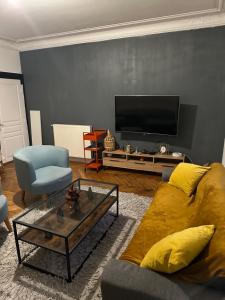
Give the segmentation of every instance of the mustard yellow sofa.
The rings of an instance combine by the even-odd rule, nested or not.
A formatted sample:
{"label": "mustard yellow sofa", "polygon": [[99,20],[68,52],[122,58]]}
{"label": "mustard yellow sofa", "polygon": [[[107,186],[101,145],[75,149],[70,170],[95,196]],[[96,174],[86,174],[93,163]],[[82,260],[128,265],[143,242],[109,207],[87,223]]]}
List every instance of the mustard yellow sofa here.
{"label": "mustard yellow sofa", "polygon": [[[102,291],[103,299],[111,300],[110,293],[116,299],[208,299],[225,299],[225,191],[225,168],[220,163],[213,163],[210,170],[203,177],[199,183],[195,192],[190,198],[181,190],[165,182],[161,183],[154,196],[153,202],[147,210],[140,224],[128,246],[120,258],[120,260],[114,260],[106,268],[103,274],[102,283]],[[187,267],[171,275],[160,274],[152,271],[140,268],[139,266],[146,253],[157,242],[169,234],[182,230],[189,227],[200,226],[200,225],[213,224],[217,227],[213,237],[208,245],[198,257]]]}

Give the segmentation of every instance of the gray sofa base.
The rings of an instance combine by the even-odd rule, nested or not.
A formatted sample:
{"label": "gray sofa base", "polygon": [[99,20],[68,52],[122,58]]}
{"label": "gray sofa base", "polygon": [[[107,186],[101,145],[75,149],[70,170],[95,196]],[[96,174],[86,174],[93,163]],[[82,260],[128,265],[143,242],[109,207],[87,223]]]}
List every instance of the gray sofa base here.
{"label": "gray sofa base", "polygon": [[134,264],[125,261],[113,259],[105,268],[102,276],[101,287],[103,300],[177,300],[175,299],[182,300],[225,300],[225,288],[224,281],[222,282],[218,279],[210,282],[204,285],[191,284],[186,282],[177,281],[173,281],[167,277],[155,272],[141,268]]}

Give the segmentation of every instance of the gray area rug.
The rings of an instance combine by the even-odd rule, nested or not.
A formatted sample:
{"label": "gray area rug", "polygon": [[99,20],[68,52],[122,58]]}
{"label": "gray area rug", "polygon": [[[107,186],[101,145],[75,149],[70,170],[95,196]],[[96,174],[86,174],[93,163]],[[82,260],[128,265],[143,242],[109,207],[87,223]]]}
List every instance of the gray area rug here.
{"label": "gray area rug", "polygon": [[[101,299],[100,280],[104,267],[111,258],[119,257],[126,247],[129,241],[132,237],[146,209],[151,202],[151,198],[136,195],[131,193],[119,193],[119,199],[120,203],[119,207],[120,211],[119,216],[115,221],[113,225],[107,233],[105,237],[100,243],[86,262],[81,270],[74,278],[72,283],[68,283],[62,279],[33,270],[22,265],[18,266],[14,237],[13,233],[8,234],[4,227],[0,225],[0,299],[42,299],[60,299],[64,300],[75,299],[81,299],[90,300]],[[74,271],[83,259],[112,221],[112,216],[106,215],[95,227],[72,254],[71,263],[72,268]],[[30,263],[47,268],[48,270],[61,275],[65,272],[66,263],[64,257],[43,249],[37,249],[29,259]],[[24,251],[31,246],[24,244],[23,249]],[[115,211],[114,206],[110,210]]]}

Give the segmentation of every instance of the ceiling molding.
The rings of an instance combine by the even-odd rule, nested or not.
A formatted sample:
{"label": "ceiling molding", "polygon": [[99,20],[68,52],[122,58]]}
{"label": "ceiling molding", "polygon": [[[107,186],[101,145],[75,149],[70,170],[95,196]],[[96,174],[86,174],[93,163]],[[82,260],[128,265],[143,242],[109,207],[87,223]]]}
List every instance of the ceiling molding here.
{"label": "ceiling molding", "polygon": [[78,30],[64,32],[46,35],[29,38],[16,40],[16,42],[20,43],[21,42],[34,41],[46,39],[51,38],[55,38],[68,36],[80,34],[80,33],[93,32],[103,30],[108,30],[116,28],[121,28],[135,25],[150,24],[169,20],[180,19],[193,16],[211,14],[216,13],[220,11],[219,1],[221,1],[222,0],[218,0],[218,4],[217,7],[205,10],[198,11],[187,13],[178,14],[153,18],[143,19],[135,21],[132,21],[114,24],[110,25],[106,25],[97,27],[86,28]]}
{"label": "ceiling molding", "polygon": [[18,44],[16,42],[9,40],[1,38],[0,39],[0,47],[3,48],[9,49],[18,50]]}
{"label": "ceiling molding", "polygon": [[225,26],[225,13],[223,9],[225,0],[217,0],[217,4],[215,8],[187,13],[173,15],[122,23],[91,28],[48,35],[25,39],[15,40],[15,41],[3,39],[0,38],[0,46],[7,47],[13,49],[17,49],[21,51],[27,51],[31,50],[55,47],[84,43],[97,42],[115,39],[163,33],[196,29],[219,26]]}
{"label": "ceiling molding", "polygon": [[223,26],[225,25],[225,13],[215,13],[210,15],[200,16],[188,17],[184,19],[166,20],[162,20],[154,23],[152,21],[149,23],[145,22],[132,24],[127,24],[126,26],[116,27],[111,27],[94,29],[89,31],[81,31],[74,33],[69,33],[64,36],[53,36],[37,40],[28,41],[24,42],[18,42],[17,45],[19,50],[22,51],[55,47],[78,44],[103,41],[131,37],[140,36],[156,34],[170,32],[181,31],[197,29],[210,27]]}

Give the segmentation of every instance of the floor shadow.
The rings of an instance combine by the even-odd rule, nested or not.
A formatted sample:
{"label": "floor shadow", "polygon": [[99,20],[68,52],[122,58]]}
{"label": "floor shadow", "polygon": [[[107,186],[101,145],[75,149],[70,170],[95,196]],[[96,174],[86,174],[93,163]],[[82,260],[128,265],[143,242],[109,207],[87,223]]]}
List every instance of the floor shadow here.
{"label": "floor shadow", "polygon": [[[123,246],[136,222],[136,220],[126,216],[120,215],[116,220],[104,238],[94,251],[78,274],[75,277],[71,283],[66,283],[61,279],[32,270],[26,267],[18,267],[14,276],[14,281],[19,281],[20,284],[42,295],[55,298],[58,292],[60,295],[60,299],[67,299],[68,296],[74,299],[80,299],[81,295],[91,278],[96,277],[96,273],[100,266],[104,265],[106,258],[110,255],[111,258],[117,256],[120,250]],[[106,223],[108,227],[109,219],[109,215],[106,215],[96,226],[92,231],[73,253],[71,259],[71,264],[73,272],[77,264],[79,264],[95,242],[98,238],[99,232],[102,233]],[[32,264],[37,263],[39,267],[46,267],[47,263],[50,271],[62,270],[62,257],[56,254],[40,248],[31,258],[30,261]],[[99,277],[91,287],[92,291],[96,290],[99,281]],[[64,260],[64,271],[66,267],[66,264]],[[118,239],[122,232],[122,236],[118,241]],[[34,283],[38,280],[38,285]],[[91,299],[89,297],[84,299]]]}
{"label": "floor shadow", "polygon": [[16,192],[13,197],[13,202],[19,207],[23,209],[24,209],[31,206],[33,203],[41,199],[41,195],[33,196],[35,195],[30,195],[27,193],[26,192],[25,197],[23,201],[23,196],[22,191],[18,191],[20,192]]}
{"label": "floor shadow", "polygon": [[7,238],[9,233],[6,228],[2,226],[4,224],[0,224],[0,247],[2,246]]}
{"label": "floor shadow", "polygon": [[23,202],[22,199],[22,191],[18,191],[20,192],[16,192],[13,197],[13,202],[19,207],[23,209],[26,207]]}

